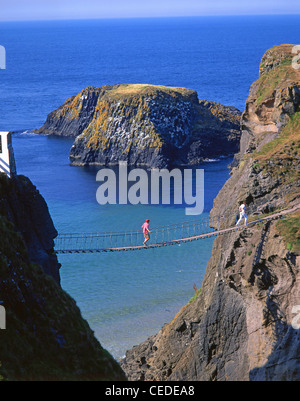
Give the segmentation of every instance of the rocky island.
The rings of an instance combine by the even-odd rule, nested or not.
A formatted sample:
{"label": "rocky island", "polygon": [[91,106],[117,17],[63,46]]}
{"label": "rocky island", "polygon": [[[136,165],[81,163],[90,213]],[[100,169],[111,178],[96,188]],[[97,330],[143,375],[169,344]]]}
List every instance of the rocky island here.
{"label": "rocky island", "polygon": [[292,67],[292,45],[280,45],[267,51],[261,61],[259,79],[252,84],[242,119],[241,151],[237,156],[229,179],[215,200],[211,216],[211,225],[216,215],[225,214],[229,218],[222,220],[222,228],[235,225],[234,212],[245,199],[249,219],[279,210],[298,207],[297,211],[283,220],[267,222],[217,237],[214,242],[211,259],[208,263],[200,294],[190,303],[181,309],[173,321],[163,327],[160,332],[129,351],[121,364],[130,380],[188,380],[211,381],[300,380],[300,338],[299,319],[295,313],[300,304],[300,89],[300,71]]}
{"label": "rocky island", "polygon": [[[272,220],[220,235],[215,239],[211,257],[208,263],[201,290],[178,314],[155,335],[127,352],[120,366],[100,345],[72,298],[60,288],[59,263],[53,251],[54,239],[57,234],[45,202],[34,185],[24,176],[9,177],[0,173],[0,305],[7,309],[7,329],[1,332],[0,355],[0,380],[120,380],[155,381],[160,380],[235,381],[262,380],[300,380],[300,324],[299,320],[300,290],[300,71],[292,67],[292,45],[280,45],[268,50],[262,59],[259,79],[252,84],[241,121],[242,134],[240,150],[232,164],[231,176],[217,196],[210,216],[212,228],[217,215],[224,215],[220,229],[235,225],[234,213],[242,201],[246,201],[249,220],[285,209],[296,209],[293,213],[281,220]],[[77,141],[91,146],[84,145],[85,153],[78,152],[77,164],[86,164],[98,162],[110,163],[112,144],[116,153],[121,145],[117,145],[118,135],[106,136],[119,126],[120,138],[128,132],[122,128],[130,119],[120,120],[119,125],[111,122],[118,117],[111,111],[122,105],[108,100],[110,91],[127,91],[126,85],[94,89],[88,88],[76,97],[70,99],[55,112],[50,114],[41,133],[76,136],[73,152],[77,149]],[[179,96],[185,123],[173,130],[172,154],[151,150],[147,164],[164,166],[175,160],[179,163],[194,163],[201,158],[201,136],[208,132],[231,149],[239,135],[236,126],[239,112],[213,103],[198,101],[195,93],[168,94],[173,99]],[[132,144],[127,155],[133,164],[142,163],[138,137],[133,133],[128,143]],[[144,137],[144,144],[170,140],[154,130],[154,136]],[[197,113],[201,110],[208,118],[200,124]],[[154,108],[140,120],[140,124],[146,123]],[[214,121],[215,129],[209,132],[210,118]],[[193,142],[196,150],[190,160],[187,155],[192,155]],[[71,104],[81,104],[76,112]],[[130,127],[136,126],[133,118]],[[141,112],[144,116],[145,103]]]}
{"label": "rocky island", "polygon": [[56,110],[49,114],[45,123],[36,133],[69,136],[76,138],[70,153],[70,160],[73,165],[114,165],[121,161],[127,161],[128,165],[164,168],[174,165],[178,166],[193,165],[197,164],[205,159],[236,153],[239,149],[240,135],[240,112],[233,107],[226,107],[218,103],[199,100],[196,92],[190,89],[150,85],[135,84],[107,85],[99,88],[89,87],[69,99]]}

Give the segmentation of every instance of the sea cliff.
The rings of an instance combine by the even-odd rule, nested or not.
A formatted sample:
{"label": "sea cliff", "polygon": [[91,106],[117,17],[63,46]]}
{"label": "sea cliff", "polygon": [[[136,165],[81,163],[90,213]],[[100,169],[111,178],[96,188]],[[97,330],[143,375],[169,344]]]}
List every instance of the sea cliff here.
{"label": "sea cliff", "polygon": [[174,165],[190,165],[197,164],[204,159],[236,153],[239,149],[240,131],[239,126],[241,113],[233,107],[226,107],[218,103],[199,100],[196,92],[190,89],[138,84],[123,85],[107,85],[99,88],[88,87],[75,96],[67,99],[65,103],[56,110],[49,114],[43,127],[34,132],[38,133],[71,136],[76,138],[70,153],[71,163],[75,165],[113,165],[121,161],[127,161],[129,165],[165,168]]}
{"label": "sea cliff", "polygon": [[22,237],[26,245],[29,257],[31,262],[39,264],[45,273],[51,276],[59,285],[60,281],[60,277],[59,273],[60,265],[54,252],[54,240],[58,233],[53,224],[46,202],[37,189],[26,176],[17,176],[12,179],[10,179],[1,173],[0,178],[0,215],[7,218],[13,224],[16,230]]}
{"label": "sea cliff", "polygon": [[[211,258],[208,263],[200,294],[189,304],[182,308],[173,321],[163,327],[160,332],[141,344],[128,351],[121,365],[131,380],[197,380],[201,381],[252,380],[300,380],[300,331],[295,321],[295,307],[300,304],[300,210],[285,219],[263,223],[217,237],[214,242]],[[227,218],[221,220],[221,229],[235,225],[234,213],[242,201],[246,200],[246,207],[250,221],[261,215],[300,206],[300,71],[292,67],[292,45],[280,45],[268,50],[262,59],[259,78],[251,87],[241,122],[242,132],[240,153],[236,155],[230,177],[216,198],[211,213],[211,226],[217,215],[225,214]]]}
{"label": "sea cliff", "polygon": [[6,310],[5,329],[3,327],[3,313],[1,317],[0,367],[0,380],[16,381],[41,380],[127,380],[118,363],[102,348],[88,324],[82,317],[80,311],[75,302],[59,285],[59,264],[53,250],[54,244],[53,240],[57,234],[48,210],[46,203],[34,185],[25,176],[17,176],[11,179],[0,172],[0,304]]}

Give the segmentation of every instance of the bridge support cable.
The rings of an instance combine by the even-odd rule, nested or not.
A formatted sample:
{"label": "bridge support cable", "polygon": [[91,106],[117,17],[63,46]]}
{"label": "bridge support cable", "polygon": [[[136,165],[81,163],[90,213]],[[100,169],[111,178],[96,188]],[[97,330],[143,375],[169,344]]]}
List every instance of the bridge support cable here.
{"label": "bridge support cable", "polygon": [[295,208],[279,212],[248,223],[248,226],[232,227],[221,229],[224,218],[227,223],[231,217],[234,223],[234,216],[230,215],[217,216],[211,219],[211,225],[217,227],[215,230],[210,227],[209,218],[173,224],[152,228],[150,237],[151,241],[147,246],[143,246],[144,236],[141,230],[137,231],[112,232],[108,233],[80,233],[60,234],[55,240],[55,253],[60,254],[83,253],[94,253],[128,251],[158,248],[164,246],[176,245],[197,240],[209,238],[213,236],[223,235],[227,233],[248,228],[260,222],[265,222],[280,218],[299,209],[298,205]]}

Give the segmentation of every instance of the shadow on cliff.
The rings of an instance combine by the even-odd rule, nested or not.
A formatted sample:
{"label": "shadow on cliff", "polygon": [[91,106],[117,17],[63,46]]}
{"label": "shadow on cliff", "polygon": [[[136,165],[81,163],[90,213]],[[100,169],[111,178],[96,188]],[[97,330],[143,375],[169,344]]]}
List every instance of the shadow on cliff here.
{"label": "shadow on cliff", "polygon": [[260,285],[268,290],[265,307],[263,312],[264,326],[266,327],[272,325],[273,329],[274,343],[273,342],[272,352],[269,356],[266,364],[256,368],[249,372],[249,379],[252,381],[296,381],[300,380],[300,329],[296,329],[286,323],[286,315],[281,309],[278,303],[276,302],[277,298],[274,292],[274,286],[277,282],[277,278],[272,273],[265,265],[265,260],[260,260],[263,250],[263,246],[269,227],[267,226],[263,232],[261,242],[262,246],[257,246],[260,250],[259,263],[255,264],[255,268],[259,268],[263,273],[260,279]]}
{"label": "shadow on cliff", "polygon": [[6,217],[15,227],[16,231],[20,233],[26,245],[31,262],[39,264],[45,273],[49,275],[55,280],[57,284],[60,284],[60,275],[59,273],[60,265],[54,252],[54,239],[58,234],[55,228],[46,203],[44,199],[37,189],[27,177],[20,175],[16,176],[12,179],[8,178],[5,174],[0,174],[0,216]]}
{"label": "shadow on cliff", "polygon": [[273,351],[270,355],[266,364],[250,371],[249,376],[250,381],[300,381],[300,329],[295,329],[291,326],[284,323],[279,319],[275,324],[274,330],[279,334],[273,348]]}

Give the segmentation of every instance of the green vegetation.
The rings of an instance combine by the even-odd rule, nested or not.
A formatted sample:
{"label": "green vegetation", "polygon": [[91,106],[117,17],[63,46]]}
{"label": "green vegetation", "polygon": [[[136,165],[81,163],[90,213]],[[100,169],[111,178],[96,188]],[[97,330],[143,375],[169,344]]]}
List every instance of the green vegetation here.
{"label": "green vegetation", "polygon": [[273,97],[274,91],[279,87],[281,83],[286,83],[287,79],[296,81],[297,83],[298,77],[296,70],[292,68],[291,64],[291,60],[284,60],[281,64],[267,73],[263,74],[257,81],[258,85],[256,105],[259,106],[268,99]]}
{"label": "green vegetation", "polygon": [[121,371],[118,365],[108,353],[101,348],[85,320],[82,319],[80,312],[73,299],[60,289],[51,277],[44,274],[40,267],[29,263],[26,248],[20,235],[16,233],[12,224],[0,215],[0,230],[1,234],[0,251],[0,277],[1,299],[4,303],[7,315],[6,330],[1,331],[0,353],[1,357],[0,376],[8,380],[108,380],[117,377],[122,378]]}
{"label": "green vegetation", "polygon": [[[120,120],[127,120],[129,130],[133,126],[138,127],[139,131],[149,135],[150,138],[148,143],[152,148],[160,149],[163,145],[161,135],[157,130],[150,117],[150,110],[148,102],[150,98],[156,98],[161,95],[173,97],[189,97],[196,93],[190,89],[148,85],[117,85],[105,90],[96,105],[92,123],[82,132],[88,136],[87,146],[91,149],[100,150],[98,149],[106,150],[110,145],[110,131],[114,131],[112,128],[114,124],[114,115]],[[126,144],[124,153],[128,154],[132,146],[136,147],[138,144],[138,139],[129,131],[128,136],[125,140]],[[72,102],[76,102],[76,97]]]}
{"label": "green vegetation", "polygon": [[80,312],[73,299],[62,290],[58,286],[50,276],[45,275],[40,267],[29,263],[26,248],[20,235],[16,233],[12,224],[5,218],[0,216],[0,230],[1,234],[0,251],[0,277],[1,299],[4,303],[7,315],[6,329],[1,332],[0,354],[1,358],[0,375],[7,380],[109,380],[117,377],[122,378],[121,370],[113,359],[100,345],[95,338],[86,321],[82,319]]}
{"label": "green vegetation", "polygon": [[[283,208],[278,208],[275,210],[270,211],[272,212],[266,213],[262,213],[258,215],[254,215],[249,217],[248,220],[249,223],[252,222],[259,220],[274,214],[277,213],[279,213],[282,209]],[[258,223],[258,226],[262,225],[260,224],[262,223]]]}
{"label": "green vegetation", "polygon": [[[125,121],[128,125],[129,135],[131,127],[138,127],[139,132],[143,132],[150,135],[147,145],[156,149],[162,148],[163,144],[160,133],[156,129],[150,117],[150,109],[148,104],[150,99],[158,99],[163,96],[173,98],[191,99],[191,97],[197,98],[196,92],[190,89],[175,87],[170,87],[159,85],[137,84],[122,84],[120,85],[106,85],[102,87],[88,87],[75,96],[70,98],[60,107],[56,111],[52,112],[52,119],[58,119],[79,120],[82,109],[83,98],[91,98],[98,99],[96,106],[91,117],[92,119],[90,124],[83,132],[87,140],[87,147],[96,150],[107,150],[111,145],[110,131],[114,131],[115,122],[115,117],[120,121]],[[128,154],[132,145],[137,146],[136,139],[133,136],[121,139],[126,141],[124,154]]]}
{"label": "green vegetation", "polygon": [[99,88],[86,88],[75,96],[73,96],[67,99],[63,105],[61,106],[56,110],[52,112],[52,117],[58,119],[63,118],[61,119],[66,118],[70,120],[75,120],[79,118],[82,110],[83,102],[82,97],[88,97],[90,90],[92,89],[96,94],[98,96],[100,91]]}
{"label": "green vegetation", "polygon": [[300,254],[300,211],[279,221],[276,225],[276,228],[280,236],[282,236],[286,245],[287,249],[296,253]]}
{"label": "green vegetation", "polygon": [[292,82],[299,83],[299,73],[292,66],[292,62],[293,56],[292,51],[293,45],[285,44],[286,45],[275,46],[267,51],[261,60],[260,69],[260,76],[256,83],[258,85],[256,105],[259,106],[268,99],[272,99],[274,91],[281,88],[281,82],[284,88],[288,79],[291,84]]}
{"label": "green vegetation", "polygon": [[[5,380],[4,379],[4,378],[1,374],[0,376],[0,382]],[[0,363],[0,369],[1,371],[1,367],[2,365],[0,361]]]}
{"label": "green vegetation", "polygon": [[[105,150],[110,147],[110,131],[115,131],[112,128],[114,123],[113,118],[114,114],[117,114],[118,119],[125,118],[129,123],[129,127],[138,126],[140,131],[149,134],[150,138],[150,146],[157,148],[161,148],[163,144],[159,134],[156,130],[154,125],[149,118],[150,110],[147,102],[145,96],[137,97],[125,97],[121,99],[116,103],[116,101],[112,102],[106,98],[102,98],[98,103],[95,109],[95,113],[92,122],[84,132],[88,137],[87,148],[98,150],[100,149]],[[124,153],[127,154],[130,152],[131,146],[138,146],[138,138],[129,132],[127,138],[122,140],[126,142],[126,147]]]}
{"label": "green vegetation", "polygon": [[[273,61],[275,63],[277,63],[282,66],[289,66],[291,65],[293,56],[292,57],[291,53],[285,57],[279,64],[278,61],[278,59],[274,58]],[[260,71],[263,71],[266,67],[267,64],[266,61],[262,61],[260,65]],[[270,64],[270,60],[268,60],[268,64]]]}
{"label": "green vegetation", "polygon": [[[300,162],[300,113],[299,111],[290,117],[288,124],[284,128],[276,139],[264,145],[259,152],[254,152],[253,157],[255,160],[253,167],[258,167],[263,170],[264,173],[268,173],[275,178],[280,178],[282,184],[291,184],[297,182],[300,178],[299,166]],[[299,186],[296,192],[300,192]]]}
{"label": "green vegetation", "polygon": [[197,290],[194,295],[189,301],[188,304],[190,304],[196,300],[201,293],[201,288]]}
{"label": "green vegetation", "polygon": [[150,96],[156,95],[162,92],[169,95],[173,97],[182,96],[191,96],[191,94],[195,93],[194,91],[189,89],[176,87],[169,87],[160,85],[138,84],[122,84],[120,85],[116,85],[109,91],[107,93],[111,100],[118,98],[119,99],[122,97],[126,97],[130,96],[131,97],[136,95],[140,96],[145,95]]}
{"label": "green vegetation", "polygon": [[279,137],[272,141],[265,144],[259,152],[255,154],[258,160],[265,161],[269,159],[276,154],[280,153],[281,157],[299,156],[300,140],[300,112],[296,112],[295,114],[290,117],[290,121],[288,123],[281,132]]}
{"label": "green vegetation", "polygon": [[119,366],[109,354],[104,350],[96,339],[88,324],[82,317],[79,309],[73,299],[57,285],[53,278],[45,274],[39,265],[30,263],[27,249],[22,236],[16,230],[14,226],[6,217],[8,205],[6,195],[10,192],[18,199],[18,191],[21,185],[29,185],[28,181],[19,176],[16,181],[10,180],[5,174],[0,174],[0,284],[1,301],[6,310],[6,330],[1,330],[0,355],[0,380],[123,380],[124,376]]}

